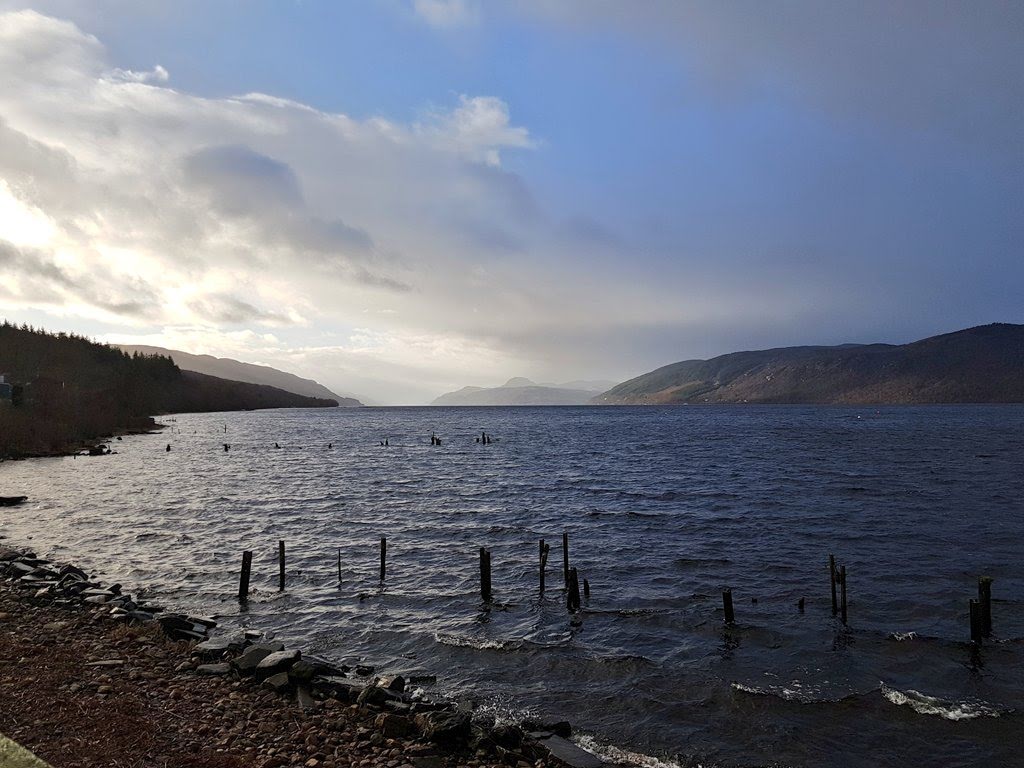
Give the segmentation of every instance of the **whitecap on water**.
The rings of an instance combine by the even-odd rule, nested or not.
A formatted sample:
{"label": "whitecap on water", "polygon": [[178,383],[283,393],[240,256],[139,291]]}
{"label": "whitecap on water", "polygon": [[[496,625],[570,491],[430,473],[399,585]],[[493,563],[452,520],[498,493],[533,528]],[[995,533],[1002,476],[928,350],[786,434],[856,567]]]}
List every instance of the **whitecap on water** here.
{"label": "whitecap on water", "polygon": [[907,632],[893,632],[889,634],[888,638],[898,642],[911,641],[918,638],[918,634],[912,630]]}
{"label": "whitecap on water", "polygon": [[479,638],[474,638],[461,635],[446,633],[436,633],[434,638],[437,643],[457,647],[468,647],[483,650],[494,650],[505,651],[514,650],[521,645],[520,641]]}
{"label": "whitecap on water", "polygon": [[582,735],[575,739],[575,743],[583,749],[594,754],[612,764],[620,766],[637,766],[641,768],[683,768],[678,763],[634,752],[610,745],[601,744],[591,737],[586,735]]}
{"label": "whitecap on water", "polygon": [[835,701],[839,699],[823,697],[821,689],[815,686],[804,685],[798,682],[794,682],[784,686],[755,686],[734,682],[730,685],[734,690],[753,695],[773,696],[784,700],[807,704],[829,701]]}
{"label": "whitecap on water", "polygon": [[977,701],[951,701],[927,695],[911,689],[904,691],[889,687],[883,681],[880,685],[880,691],[887,700],[899,706],[908,706],[919,714],[938,716],[951,721],[967,720],[983,717],[997,717],[1005,711],[993,705]]}

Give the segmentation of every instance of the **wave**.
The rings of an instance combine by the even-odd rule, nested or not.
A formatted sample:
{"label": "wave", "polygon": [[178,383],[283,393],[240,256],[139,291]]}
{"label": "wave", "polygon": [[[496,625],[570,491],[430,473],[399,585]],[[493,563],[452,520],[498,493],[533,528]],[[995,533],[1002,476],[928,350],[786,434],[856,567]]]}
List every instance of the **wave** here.
{"label": "wave", "polygon": [[796,682],[792,683],[788,686],[755,686],[734,682],[730,686],[735,690],[752,695],[765,696],[773,696],[788,701],[804,704],[827,703],[835,703],[856,696],[856,694],[835,698],[829,698],[821,695],[821,690],[815,687],[804,686]]}
{"label": "wave", "polygon": [[903,691],[887,686],[883,681],[880,685],[880,691],[887,700],[898,706],[908,706],[918,714],[937,716],[953,721],[968,720],[984,717],[996,717],[1014,711],[1010,709],[1001,709],[994,705],[978,701],[950,701],[930,696],[910,689]]}
{"label": "wave", "polygon": [[893,632],[888,635],[888,639],[898,642],[912,641],[918,639],[919,637],[917,633],[913,631],[906,632]]}
{"label": "wave", "polygon": [[580,735],[575,740],[577,746],[603,759],[607,762],[619,766],[637,766],[641,768],[682,768],[681,764],[634,752],[610,745],[601,744],[591,737],[586,735]]}
{"label": "wave", "polygon": [[467,647],[481,650],[516,651],[523,645],[521,640],[501,640],[472,638],[467,636],[448,633],[435,633],[434,638],[437,643],[457,647]]}

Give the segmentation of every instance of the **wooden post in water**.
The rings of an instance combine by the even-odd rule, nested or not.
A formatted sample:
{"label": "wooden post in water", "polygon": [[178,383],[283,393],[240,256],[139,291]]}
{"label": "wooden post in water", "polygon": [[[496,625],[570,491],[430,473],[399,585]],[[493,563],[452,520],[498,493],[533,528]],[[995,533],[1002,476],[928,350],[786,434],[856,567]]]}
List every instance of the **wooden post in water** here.
{"label": "wooden post in water", "polygon": [[342,577],[341,554],[341,547],[337,547],[337,570],[338,582],[339,588],[342,584]]}
{"label": "wooden post in water", "polygon": [[842,565],[840,569],[841,603],[841,619],[844,625],[846,625],[848,616],[847,609],[847,579],[846,566]]}
{"label": "wooden post in water", "polygon": [[585,598],[589,599],[590,595],[590,585],[588,580],[584,577],[583,584],[583,594]]}
{"label": "wooden post in water", "polygon": [[734,624],[735,622],[732,594],[731,588],[726,588],[722,593],[724,616],[725,624]]}
{"label": "wooden post in water", "polygon": [[285,552],[285,541],[279,540],[278,554],[279,556],[279,591],[282,592],[285,590],[286,569]]}
{"label": "wooden post in water", "polygon": [[539,544],[539,594],[543,597],[545,590],[545,569],[547,556],[546,547],[544,539],[540,539]]}
{"label": "wooden post in water", "polygon": [[838,609],[836,585],[836,571],[835,558],[833,554],[829,554],[829,559],[830,582],[831,590],[832,612],[834,616],[838,614]]}
{"label": "wooden post in water", "polygon": [[252,559],[252,551],[243,551],[242,565],[241,570],[238,596],[239,600],[243,601],[247,600],[250,578]]}
{"label": "wooden post in water", "polygon": [[569,579],[570,571],[569,564],[568,533],[564,531],[562,537],[563,561],[563,577],[565,588],[569,589]]}
{"label": "wooden post in water", "polygon": [[981,576],[978,582],[978,592],[979,596],[978,600],[980,607],[981,631],[983,636],[987,637],[991,635],[992,629],[991,602],[991,587],[993,579],[987,576]]}
{"label": "wooden post in water", "polygon": [[380,542],[380,582],[384,584],[386,575],[386,560],[387,542],[386,537],[381,537]]}
{"label": "wooden post in water", "polygon": [[479,553],[480,559],[480,587],[482,599],[486,602],[490,602],[492,598],[491,585],[491,567],[490,552],[481,546]]}
{"label": "wooden post in water", "polygon": [[576,569],[572,568],[569,572],[567,591],[567,609],[571,612],[575,612],[579,611],[581,603],[578,576]]}
{"label": "wooden post in water", "polygon": [[972,598],[969,602],[969,611],[970,625],[971,641],[976,644],[981,644],[983,632],[982,629],[982,621],[981,608],[980,603]]}

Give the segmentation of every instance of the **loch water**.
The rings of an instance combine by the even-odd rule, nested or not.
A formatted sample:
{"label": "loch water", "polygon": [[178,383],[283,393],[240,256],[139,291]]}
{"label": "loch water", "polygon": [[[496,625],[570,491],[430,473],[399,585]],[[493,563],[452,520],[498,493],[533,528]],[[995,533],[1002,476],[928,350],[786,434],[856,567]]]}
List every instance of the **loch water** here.
{"label": "loch water", "polygon": [[[534,715],[569,719],[582,743],[611,757],[653,766],[1024,766],[1024,406],[868,407],[704,406],[568,408],[372,408],[173,415],[161,418],[166,430],[112,442],[116,455],[0,463],[0,495],[28,494],[29,503],[0,512],[0,534],[45,556],[77,562],[107,582],[120,582],[165,606],[218,616],[222,627],[253,626],[322,657],[437,678],[429,690],[470,700],[502,719]],[[969,643],[968,603],[982,574],[994,577],[993,636],[978,649]],[[562,531],[569,532],[571,561],[593,590],[575,619],[565,611],[561,569]],[[848,569],[849,625],[832,616],[827,563],[829,552]],[[252,594],[244,609],[235,598],[242,550],[254,550]],[[479,599],[478,549],[491,550],[494,601]],[[538,596],[538,542],[551,543],[546,595]],[[277,540],[287,542],[288,589],[277,591]],[[737,623],[724,627],[720,592],[732,588]],[[378,580],[380,536],[388,539],[387,583]],[[487,446],[473,440],[485,429],[494,440]]]}

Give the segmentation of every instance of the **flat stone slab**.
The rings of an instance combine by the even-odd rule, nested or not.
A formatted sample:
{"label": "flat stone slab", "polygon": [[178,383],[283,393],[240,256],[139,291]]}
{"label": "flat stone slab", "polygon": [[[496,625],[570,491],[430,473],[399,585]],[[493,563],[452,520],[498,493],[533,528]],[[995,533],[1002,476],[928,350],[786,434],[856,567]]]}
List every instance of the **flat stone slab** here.
{"label": "flat stone slab", "polygon": [[540,742],[551,754],[554,758],[570,768],[602,768],[607,764],[595,755],[582,749],[566,739],[559,736],[554,735]]}
{"label": "flat stone slab", "polygon": [[301,655],[300,651],[296,649],[279,651],[269,654],[258,663],[255,670],[256,680],[261,680],[280,673],[285,673],[300,659]]}

